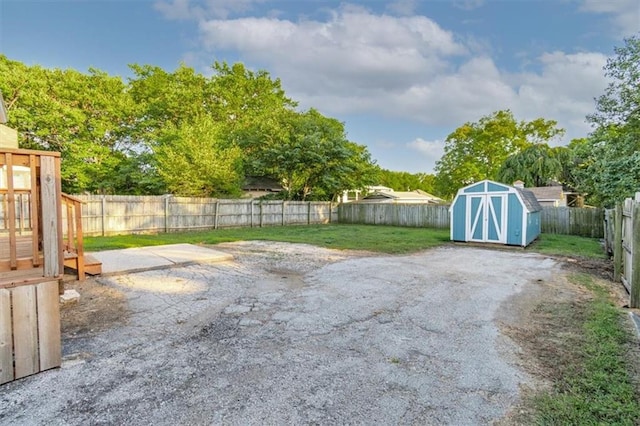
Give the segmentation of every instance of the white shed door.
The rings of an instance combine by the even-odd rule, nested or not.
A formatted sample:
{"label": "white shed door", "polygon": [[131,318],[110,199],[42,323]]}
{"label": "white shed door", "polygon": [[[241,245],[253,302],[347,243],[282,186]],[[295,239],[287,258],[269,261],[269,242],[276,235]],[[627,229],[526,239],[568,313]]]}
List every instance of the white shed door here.
{"label": "white shed door", "polygon": [[467,241],[506,243],[506,202],[507,198],[505,194],[480,194],[476,195],[467,195],[466,226],[466,231]]}

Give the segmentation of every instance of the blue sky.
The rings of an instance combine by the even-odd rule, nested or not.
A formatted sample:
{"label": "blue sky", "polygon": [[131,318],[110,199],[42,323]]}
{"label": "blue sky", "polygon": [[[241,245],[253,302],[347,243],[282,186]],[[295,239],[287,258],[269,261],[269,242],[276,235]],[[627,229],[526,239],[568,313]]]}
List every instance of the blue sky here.
{"label": "blue sky", "polygon": [[636,0],[397,0],[393,1],[257,0],[0,0],[0,52],[13,60],[50,67],[71,68],[86,72],[91,66],[125,78],[131,75],[127,64],[153,64],[173,71],[181,61],[206,74],[214,61],[242,62],[250,68],[267,70],[275,78],[280,78],[286,93],[305,109],[312,107],[345,123],[349,139],[367,145],[378,165],[395,171],[430,172],[442,153],[445,137],[459,126],[500,109],[511,109],[518,119],[528,120],[540,117],[557,120],[568,133],[553,144],[565,144],[572,138],[586,136],[590,130],[584,118],[595,109],[593,99],[602,93],[607,83],[602,69],[615,46],[623,46],[623,38],[640,32],[640,2]]}

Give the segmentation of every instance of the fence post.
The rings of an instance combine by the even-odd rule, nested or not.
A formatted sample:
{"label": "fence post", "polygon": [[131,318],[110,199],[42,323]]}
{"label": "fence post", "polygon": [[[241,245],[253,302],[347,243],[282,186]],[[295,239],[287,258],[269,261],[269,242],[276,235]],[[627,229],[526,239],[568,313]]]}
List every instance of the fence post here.
{"label": "fence post", "polygon": [[632,236],[631,276],[630,283],[630,308],[640,308],[640,203],[633,203],[632,206],[631,218]]}
{"label": "fence post", "polygon": [[215,204],[214,223],[214,229],[218,229],[219,217],[219,201],[217,198]]}
{"label": "fence post", "polygon": [[101,226],[102,236],[104,237],[106,234],[105,226],[106,218],[106,197],[103,193],[101,201]]}
{"label": "fence post", "polygon": [[281,207],[282,211],[281,220],[281,225],[284,226],[285,226],[285,215],[286,201],[284,200],[282,200],[282,204]]}
{"label": "fence post", "polygon": [[260,200],[259,205],[259,227],[262,228],[263,224],[263,213],[262,200]]}
{"label": "fence post", "polygon": [[311,201],[308,202],[307,220],[307,224],[309,225],[311,220]]}
{"label": "fence post", "polygon": [[614,259],[614,281],[619,282],[621,278],[622,262],[623,251],[622,242],[623,209],[621,204],[617,203],[615,207],[614,230],[614,241],[613,245]]}
{"label": "fence post", "polygon": [[250,228],[253,228],[253,218],[254,202],[253,198],[250,202]]}
{"label": "fence post", "polygon": [[169,221],[168,217],[169,201],[169,196],[165,195],[164,200],[164,232],[167,233],[169,232]]}

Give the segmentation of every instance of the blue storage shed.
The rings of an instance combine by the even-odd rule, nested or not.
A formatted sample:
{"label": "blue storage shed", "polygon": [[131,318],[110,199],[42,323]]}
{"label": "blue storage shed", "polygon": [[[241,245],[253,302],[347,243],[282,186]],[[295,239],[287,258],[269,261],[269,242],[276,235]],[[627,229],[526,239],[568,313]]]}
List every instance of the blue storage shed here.
{"label": "blue storage shed", "polygon": [[450,208],[450,227],[451,241],[467,241],[494,243],[521,246],[525,247],[537,238],[541,231],[541,207],[533,193],[526,189],[495,182],[490,180],[484,180],[459,189]]}

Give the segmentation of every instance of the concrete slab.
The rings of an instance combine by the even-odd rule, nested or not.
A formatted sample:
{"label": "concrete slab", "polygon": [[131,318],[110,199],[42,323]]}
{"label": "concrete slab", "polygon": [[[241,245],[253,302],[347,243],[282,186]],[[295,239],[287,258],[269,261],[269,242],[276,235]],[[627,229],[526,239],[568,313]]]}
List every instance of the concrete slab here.
{"label": "concrete slab", "polygon": [[166,268],[193,263],[208,263],[232,260],[233,256],[229,254],[205,247],[188,244],[172,244],[174,245],[155,246],[88,253],[102,263],[102,275],[113,275]]}

